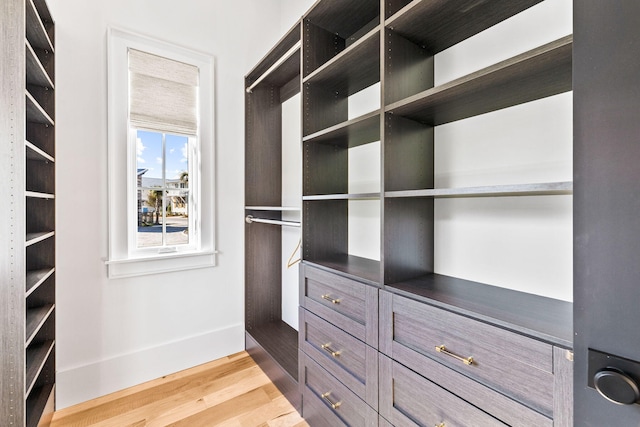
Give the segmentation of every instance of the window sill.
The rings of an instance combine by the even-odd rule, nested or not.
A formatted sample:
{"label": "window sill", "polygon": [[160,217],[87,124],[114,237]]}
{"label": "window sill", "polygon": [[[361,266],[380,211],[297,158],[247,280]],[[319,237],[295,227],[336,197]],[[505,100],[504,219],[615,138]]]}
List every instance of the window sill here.
{"label": "window sill", "polygon": [[217,252],[213,251],[203,251],[199,252],[159,254],[153,256],[136,258],[130,258],[105,261],[108,271],[108,278],[114,279],[172,272],[194,269],[211,267],[215,266],[215,256]]}

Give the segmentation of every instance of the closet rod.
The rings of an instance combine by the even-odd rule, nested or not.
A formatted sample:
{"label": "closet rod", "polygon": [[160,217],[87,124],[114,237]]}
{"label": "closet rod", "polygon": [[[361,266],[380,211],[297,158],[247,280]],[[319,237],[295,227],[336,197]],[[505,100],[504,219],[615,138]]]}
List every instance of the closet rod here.
{"label": "closet rod", "polygon": [[301,41],[298,41],[294,46],[281,57],[266,71],[260,76],[258,78],[253,84],[246,88],[246,93],[251,93],[256,86],[272,72],[276,69],[283,63],[291,57],[295,52],[301,48]]}
{"label": "closet rod", "polygon": [[245,218],[245,221],[250,224],[255,222],[256,223],[261,223],[277,225],[295,227],[299,227],[301,226],[300,222],[286,221],[267,219],[260,218],[256,218],[251,215],[247,215]]}

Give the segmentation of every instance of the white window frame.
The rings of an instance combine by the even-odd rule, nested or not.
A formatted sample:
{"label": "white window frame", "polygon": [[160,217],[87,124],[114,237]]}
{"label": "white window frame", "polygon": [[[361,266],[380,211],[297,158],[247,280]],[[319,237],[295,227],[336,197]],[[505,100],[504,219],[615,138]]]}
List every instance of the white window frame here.
{"label": "white window frame", "polygon": [[[214,60],[212,56],[163,41],[115,28],[108,28],[108,148],[109,248],[107,263],[109,279],[216,266],[215,231],[214,157]],[[190,173],[194,173],[194,188],[190,188],[194,193],[192,210],[198,212],[193,231],[199,231],[195,246],[176,247],[175,251],[139,250],[134,239],[137,226],[133,212],[137,212],[135,136],[130,135],[131,129],[128,116],[129,84],[128,51],[131,48],[197,66],[200,74],[198,94],[199,107],[197,164],[190,165]]]}

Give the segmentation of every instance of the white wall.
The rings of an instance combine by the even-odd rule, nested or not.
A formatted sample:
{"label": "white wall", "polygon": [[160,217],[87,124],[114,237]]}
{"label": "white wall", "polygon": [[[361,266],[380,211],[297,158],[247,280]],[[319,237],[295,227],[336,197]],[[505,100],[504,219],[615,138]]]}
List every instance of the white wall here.
{"label": "white wall", "polygon": [[[243,190],[244,174],[243,76],[282,35],[280,0],[237,0],[233,2],[204,0],[177,2],[173,0],[47,0],[56,20],[57,172],[57,366],[58,370],[57,407],[61,408],[132,385],[205,362],[243,349]],[[124,28],[212,54],[216,60],[217,228],[218,266],[214,268],[108,281],[104,263],[107,253],[107,135],[106,30],[108,25]]]}

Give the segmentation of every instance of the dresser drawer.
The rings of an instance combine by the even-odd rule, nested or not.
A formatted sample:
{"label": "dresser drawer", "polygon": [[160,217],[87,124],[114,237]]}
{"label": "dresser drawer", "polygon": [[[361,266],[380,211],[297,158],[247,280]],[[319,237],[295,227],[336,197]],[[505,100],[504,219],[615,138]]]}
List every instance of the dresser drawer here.
{"label": "dresser drawer", "polygon": [[378,361],[377,350],[370,347],[366,344],[304,309],[300,307],[299,347],[325,369],[337,378],[357,395],[375,409],[377,405],[378,391]]}
{"label": "dresser drawer", "polygon": [[553,347],[545,343],[435,307],[387,292],[381,292],[381,317],[386,319],[381,330],[380,347],[382,352],[416,371],[426,358],[435,360],[506,395],[551,418],[553,414]]}
{"label": "dresser drawer", "polygon": [[503,427],[507,425],[414,372],[398,363],[381,354],[380,359],[380,380],[381,384],[380,403],[380,414],[396,427],[413,426],[426,426],[467,427],[471,426],[494,427]]}
{"label": "dresser drawer", "polygon": [[354,394],[344,385],[313,360],[302,352],[300,352],[301,370],[301,384],[303,397],[302,414],[306,421],[313,427],[320,426],[336,427],[344,424],[352,427],[361,426],[378,426],[378,413]]}
{"label": "dresser drawer", "polygon": [[378,341],[378,288],[355,281],[342,276],[319,269],[303,263],[301,271],[300,305],[344,330],[373,347],[377,349]]}

